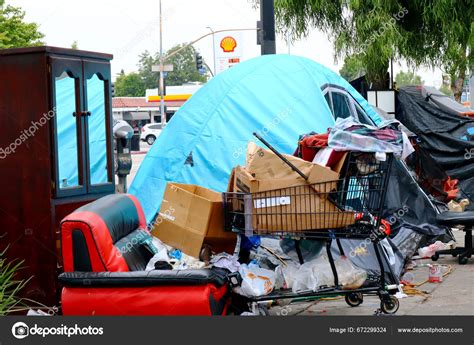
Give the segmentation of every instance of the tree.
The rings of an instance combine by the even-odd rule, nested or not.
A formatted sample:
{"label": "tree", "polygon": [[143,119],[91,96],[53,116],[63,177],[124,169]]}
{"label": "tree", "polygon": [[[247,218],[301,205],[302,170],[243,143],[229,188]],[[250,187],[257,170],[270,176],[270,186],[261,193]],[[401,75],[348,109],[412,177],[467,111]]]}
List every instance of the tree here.
{"label": "tree", "polygon": [[340,70],[339,69],[339,74],[345,79],[349,82],[360,77],[365,74],[365,70],[363,64],[361,60],[358,56],[354,55],[352,56],[347,56],[344,60],[344,64]]}
{"label": "tree", "polygon": [[443,84],[439,89],[439,91],[440,91],[444,94],[449,97],[453,97],[453,93],[449,86]]}
{"label": "tree", "polygon": [[0,0],[0,49],[33,46],[43,45],[42,40],[45,36],[38,31],[38,25],[34,23],[25,23],[24,18],[26,13],[19,8],[8,5],[5,4],[5,0]]}
{"label": "tree", "polygon": [[[166,64],[173,64],[174,70],[168,73],[166,80],[166,84],[170,86],[175,85],[181,85],[185,83],[194,81],[201,82],[207,82],[207,75],[202,75],[198,72],[196,68],[195,57],[197,52],[194,47],[190,45],[177,54],[166,60]],[[184,44],[180,44],[182,45],[177,45],[168,50],[165,56],[172,53],[176,51],[184,46]]]}
{"label": "tree", "polygon": [[[172,72],[168,72],[166,79],[166,85],[170,86],[179,85],[189,82],[197,81],[198,82],[203,82],[207,81],[207,75],[202,76],[196,69],[195,60],[196,49],[192,46],[188,46],[177,54],[165,60],[165,64],[172,64],[174,68]],[[149,51],[146,51],[139,56],[139,62],[138,66],[139,70],[139,74],[143,80],[146,88],[148,89],[157,87],[158,83],[159,73],[152,71],[152,65],[159,65],[159,54],[151,55]],[[181,44],[173,47],[164,54],[165,57],[170,54],[183,47],[186,44]]]}
{"label": "tree", "polygon": [[78,44],[77,40],[74,40],[72,44],[71,45],[71,49],[75,49],[76,50],[80,48],[78,48]]}
{"label": "tree", "polygon": [[159,75],[158,72],[152,72],[152,66],[159,64],[159,56],[160,55],[156,54],[152,56],[149,51],[146,51],[139,56],[139,61],[138,66],[139,74],[143,81],[146,89],[157,88]]}
{"label": "tree", "polygon": [[115,97],[145,97],[146,89],[144,81],[138,73],[133,73],[127,74],[121,73],[117,78],[115,82]]}
{"label": "tree", "polygon": [[395,81],[398,87],[409,85],[422,85],[425,83],[424,82],[419,75],[417,75],[413,72],[405,72],[401,71],[395,76]]}
{"label": "tree", "polygon": [[285,32],[289,31],[294,39],[307,36],[310,28],[315,27],[327,33],[334,43],[336,59],[358,53],[367,73],[368,81],[379,87],[383,86],[390,59],[405,59],[411,67],[426,65],[431,67],[440,66],[450,74],[452,86],[459,88],[459,80],[463,79],[472,56],[471,48],[474,32],[472,21],[474,8],[469,0],[440,0],[436,1],[422,0],[407,1],[403,0],[345,0],[331,1],[309,0],[275,0],[276,17],[279,30]]}

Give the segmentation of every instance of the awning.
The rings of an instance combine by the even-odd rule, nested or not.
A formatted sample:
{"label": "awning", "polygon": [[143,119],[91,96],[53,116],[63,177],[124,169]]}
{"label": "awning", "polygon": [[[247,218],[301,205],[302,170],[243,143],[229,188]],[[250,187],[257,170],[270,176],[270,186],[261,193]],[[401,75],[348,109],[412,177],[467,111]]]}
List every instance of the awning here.
{"label": "awning", "polygon": [[126,120],[132,121],[135,120],[150,120],[150,115],[148,111],[144,112],[124,112],[123,115],[123,119]]}

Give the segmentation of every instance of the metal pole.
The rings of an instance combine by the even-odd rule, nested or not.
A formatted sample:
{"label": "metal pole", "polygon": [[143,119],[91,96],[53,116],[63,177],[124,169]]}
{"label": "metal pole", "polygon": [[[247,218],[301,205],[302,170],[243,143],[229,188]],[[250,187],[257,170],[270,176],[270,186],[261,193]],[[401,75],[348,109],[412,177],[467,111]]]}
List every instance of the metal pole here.
{"label": "metal pole", "polygon": [[210,27],[206,27],[212,32],[212,36],[213,52],[213,63],[214,75],[216,75],[216,62],[215,39],[215,34],[214,30]]}
{"label": "metal pole", "polygon": [[166,116],[164,108],[165,104],[164,103],[164,76],[163,67],[164,63],[163,54],[163,32],[162,11],[162,7],[161,0],[159,2],[160,29],[160,69],[159,86],[160,104],[161,126],[163,129],[166,125]]}
{"label": "metal pole", "polygon": [[275,31],[274,1],[275,0],[260,0],[260,14],[262,26],[262,30],[261,55],[276,54]]}

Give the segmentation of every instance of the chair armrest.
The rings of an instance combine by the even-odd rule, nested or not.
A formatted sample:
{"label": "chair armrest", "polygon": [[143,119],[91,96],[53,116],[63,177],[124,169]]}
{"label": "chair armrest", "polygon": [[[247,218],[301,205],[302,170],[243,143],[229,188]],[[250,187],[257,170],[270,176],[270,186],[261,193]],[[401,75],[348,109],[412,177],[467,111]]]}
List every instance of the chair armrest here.
{"label": "chair armrest", "polygon": [[186,285],[205,285],[210,283],[219,287],[227,283],[227,276],[226,271],[215,269],[203,269],[195,270],[190,269],[186,270],[163,270],[143,271],[121,272],[66,272],[59,275],[59,280],[62,285],[68,287],[132,287]]}

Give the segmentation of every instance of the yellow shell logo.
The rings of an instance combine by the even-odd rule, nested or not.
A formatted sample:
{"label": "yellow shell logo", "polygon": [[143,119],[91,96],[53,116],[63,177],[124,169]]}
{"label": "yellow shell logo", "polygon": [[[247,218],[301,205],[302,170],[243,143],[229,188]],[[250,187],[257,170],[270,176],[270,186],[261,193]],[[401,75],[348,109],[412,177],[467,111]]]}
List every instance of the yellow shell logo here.
{"label": "yellow shell logo", "polygon": [[237,47],[237,43],[235,39],[234,38],[230,36],[227,36],[223,38],[220,43],[220,47],[224,50],[222,51],[227,53],[230,52],[234,52],[235,48]]}

